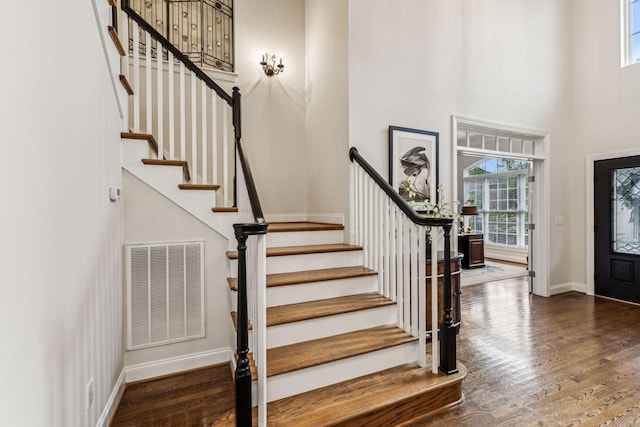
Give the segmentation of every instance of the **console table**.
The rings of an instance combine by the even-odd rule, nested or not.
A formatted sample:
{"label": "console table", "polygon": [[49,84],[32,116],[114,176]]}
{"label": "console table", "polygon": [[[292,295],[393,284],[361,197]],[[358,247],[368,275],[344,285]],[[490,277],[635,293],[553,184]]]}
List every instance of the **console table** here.
{"label": "console table", "polygon": [[484,259],[484,238],[482,233],[475,233],[471,234],[462,234],[458,236],[458,249],[464,256],[462,263],[462,268],[476,268],[485,266]]}

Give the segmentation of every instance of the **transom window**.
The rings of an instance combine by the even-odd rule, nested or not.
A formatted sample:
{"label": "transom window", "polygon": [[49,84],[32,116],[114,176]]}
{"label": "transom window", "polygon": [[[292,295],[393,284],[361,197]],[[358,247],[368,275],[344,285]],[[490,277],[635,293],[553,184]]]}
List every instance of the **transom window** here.
{"label": "transom window", "polygon": [[482,160],[464,169],[464,200],[474,202],[478,209],[479,215],[471,218],[471,226],[474,231],[484,233],[486,237],[486,244],[504,245],[523,248],[528,246],[528,177],[529,161],[499,158],[491,158]]}
{"label": "transom window", "polygon": [[622,64],[623,66],[640,63],[640,0],[623,0],[624,7],[622,8],[623,12],[623,26],[622,30],[623,46],[624,46]]}

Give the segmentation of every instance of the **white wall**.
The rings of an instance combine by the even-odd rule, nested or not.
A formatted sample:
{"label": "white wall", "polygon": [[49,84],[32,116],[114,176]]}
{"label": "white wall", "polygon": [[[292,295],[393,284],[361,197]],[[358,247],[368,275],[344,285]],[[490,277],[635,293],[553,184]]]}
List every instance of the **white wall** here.
{"label": "white wall", "polygon": [[349,174],[348,150],[349,146],[348,72],[347,44],[347,2],[339,0],[306,0],[306,64],[307,68],[306,155],[307,206],[310,213],[346,213],[348,206]]}
{"label": "white wall", "polygon": [[348,151],[349,147],[348,73],[347,42],[347,2],[339,0],[306,0],[306,30],[307,96],[306,127],[307,159],[306,161],[307,199],[308,213],[346,213],[348,205],[349,171]]}
{"label": "white wall", "polygon": [[[15,426],[95,426],[122,369],[121,204],[109,201],[108,188],[120,184],[120,119],[91,2],[74,2],[65,7],[42,0],[29,4],[28,30],[25,31],[24,3],[3,3],[3,16],[13,16],[0,27],[0,36],[4,41],[3,54],[6,60],[0,70],[0,142],[3,160],[0,175],[4,190],[0,218],[0,234],[3,243],[0,249],[0,333],[2,337],[0,348],[0,424]],[[85,410],[85,386],[92,377],[95,385],[95,400],[89,411]]]}
{"label": "white wall", "polygon": [[129,173],[123,172],[123,200],[125,221],[124,232],[124,243],[155,243],[197,240],[205,240],[205,294],[206,334],[205,338],[133,351],[127,351],[124,356],[125,367],[208,351],[223,350],[236,347],[232,339],[233,334],[232,329],[229,289],[226,281],[227,273],[227,262],[225,253],[228,249],[229,242],[203,223]]}
{"label": "white wall", "polygon": [[[444,184],[446,197],[450,200],[452,177],[452,158],[451,115],[455,114],[525,127],[548,130],[551,136],[551,217],[570,214],[573,209],[570,201],[572,190],[565,177],[572,149],[571,102],[571,3],[567,0],[514,1],[484,0],[406,0],[389,7],[389,3],[381,0],[349,0],[349,140],[383,175],[387,176],[387,128],[394,125],[440,132],[440,182]],[[572,253],[570,228],[555,228],[551,234],[550,283],[570,282]]]}
{"label": "white wall", "polygon": [[[304,178],[306,174],[305,149],[305,99],[304,95],[305,75],[305,2],[301,0],[243,0],[234,3],[236,30],[236,70],[243,103],[243,139],[246,145],[264,214],[283,213],[306,213],[306,202],[307,186]],[[263,51],[284,56],[284,73],[270,78],[265,75],[259,63]]]}
{"label": "white wall", "polygon": [[585,216],[586,202],[587,181],[592,177],[585,177],[585,158],[589,155],[594,155],[638,148],[640,144],[638,129],[638,119],[640,115],[640,65],[636,64],[625,68],[620,68],[620,6],[618,1],[601,2],[596,0],[572,0],[573,82],[573,102],[575,142],[573,157],[566,165],[571,167],[571,196],[574,209],[570,224],[573,239],[572,244],[577,249],[571,258],[572,274],[576,282],[585,283],[589,280],[586,276],[585,253],[586,237]]}

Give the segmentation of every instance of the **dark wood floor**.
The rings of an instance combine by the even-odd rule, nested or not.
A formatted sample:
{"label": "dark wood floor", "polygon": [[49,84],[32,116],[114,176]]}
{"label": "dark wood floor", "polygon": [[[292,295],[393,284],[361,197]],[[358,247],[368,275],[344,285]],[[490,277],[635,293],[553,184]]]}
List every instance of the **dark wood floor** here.
{"label": "dark wood floor", "polygon": [[640,426],[640,307],[577,293],[570,293],[547,298],[529,296],[526,277],[463,288],[462,302],[464,324],[460,335],[458,359],[468,368],[468,375],[463,384],[465,403],[416,426],[577,426]]}
{"label": "dark wood floor", "polygon": [[235,405],[230,367],[228,363],[148,381],[128,385],[110,426],[195,426],[208,426],[235,425],[228,420],[233,414]]}
{"label": "dark wood floor", "polygon": [[[519,278],[462,288],[463,327],[459,336],[458,358],[469,371],[463,386],[465,401],[460,405],[414,426],[600,426],[640,426],[640,307],[574,293],[545,298],[528,295],[527,278]],[[198,426],[225,425],[226,416],[233,406],[228,365],[195,373],[188,373],[128,387],[114,419],[113,426]]]}

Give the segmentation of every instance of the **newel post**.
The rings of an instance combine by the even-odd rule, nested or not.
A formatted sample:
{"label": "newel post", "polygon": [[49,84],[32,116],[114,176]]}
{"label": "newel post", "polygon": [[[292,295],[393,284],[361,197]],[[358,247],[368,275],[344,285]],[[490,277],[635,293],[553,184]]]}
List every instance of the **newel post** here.
{"label": "newel post", "polygon": [[238,289],[237,328],[237,361],[235,373],[236,426],[252,426],[251,372],[248,355],[249,351],[248,338],[248,319],[247,296],[246,251],[247,249],[246,242],[249,235],[244,231],[243,224],[234,224],[235,236],[238,243]]}
{"label": "newel post", "polygon": [[452,310],[451,258],[451,244],[450,240],[451,224],[443,225],[444,235],[444,272],[443,303],[444,313],[442,322],[440,326],[440,364],[439,369],[449,375],[459,372],[456,365],[456,326],[453,321]]}

